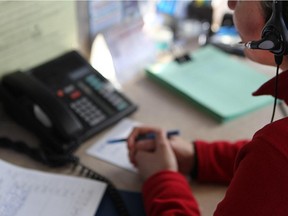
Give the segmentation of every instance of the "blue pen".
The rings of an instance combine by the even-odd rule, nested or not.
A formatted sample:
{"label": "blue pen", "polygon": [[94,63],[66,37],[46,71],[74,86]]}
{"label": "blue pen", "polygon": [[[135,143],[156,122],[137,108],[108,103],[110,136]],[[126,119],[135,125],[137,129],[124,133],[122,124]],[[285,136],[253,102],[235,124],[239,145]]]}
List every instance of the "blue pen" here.
{"label": "blue pen", "polygon": [[[141,135],[137,137],[136,141],[148,139],[155,139],[155,134],[153,133],[146,133],[148,134]],[[127,140],[127,138],[122,138],[120,139],[116,139],[108,140],[107,143],[112,144],[123,142],[126,142]],[[177,130],[171,130],[173,131],[168,131],[167,134],[167,138],[169,138],[174,135],[179,135],[179,131]]]}

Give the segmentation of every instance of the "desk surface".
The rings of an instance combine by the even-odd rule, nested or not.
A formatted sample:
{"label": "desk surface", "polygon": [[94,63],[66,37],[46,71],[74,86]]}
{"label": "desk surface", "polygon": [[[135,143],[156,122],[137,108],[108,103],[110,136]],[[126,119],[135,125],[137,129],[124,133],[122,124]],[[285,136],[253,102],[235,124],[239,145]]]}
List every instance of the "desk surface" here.
{"label": "desk surface", "polygon": [[[254,133],[270,121],[272,109],[272,106],[265,107],[257,111],[227,123],[221,124],[203,113],[189,103],[168,91],[147,78],[143,74],[139,74],[123,86],[123,90],[126,95],[139,106],[139,110],[129,117],[143,123],[170,129],[178,128],[181,132],[182,136],[188,140],[199,138],[207,140],[215,140],[220,139],[233,140],[245,138],[251,138]],[[103,136],[110,128],[95,136],[83,144],[75,153],[81,157],[82,162],[91,168],[109,178],[119,189],[123,189],[137,191],[141,190],[141,181],[136,174],[107,163],[90,156],[85,153],[86,149]],[[217,185],[202,185],[192,181],[191,186],[200,206],[203,216],[212,216],[217,204],[224,196],[226,187]],[[8,118],[2,110],[0,105],[0,135],[10,136],[14,139],[21,139],[34,144],[38,140],[30,133],[20,128]],[[0,154],[0,158],[21,166],[57,173],[69,173],[68,168],[60,168],[54,169],[46,167],[33,161],[26,157],[10,151],[1,149]],[[282,116],[278,111],[276,118]]]}

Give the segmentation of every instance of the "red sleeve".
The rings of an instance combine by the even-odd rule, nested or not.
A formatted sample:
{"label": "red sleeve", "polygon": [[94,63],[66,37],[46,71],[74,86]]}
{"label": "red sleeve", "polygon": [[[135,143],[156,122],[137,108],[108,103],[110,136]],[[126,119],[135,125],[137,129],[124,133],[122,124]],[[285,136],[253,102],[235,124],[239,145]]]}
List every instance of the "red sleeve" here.
{"label": "red sleeve", "polygon": [[143,191],[144,207],[145,205],[146,214],[150,216],[186,215],[193,216],[199,216],[200,214],[197,203],[195,199],[192,194],[191,189],[189,185],[187,180],[180,173],[169,171],[164,171],[157,173],[151,177],[144,183],[142,193]]}
{"label": "red sleeve", "polygon": [[248,140],[243,140],[232,143],[227,141],[217,141],[209,143],[205,141],[198,140],[194,142],[197,158],[197,180],[200,182],[211,182],[216,183],[229,184],[233,176],[233,170],[236,156],[239,151],[244,145],[248,143]]}
{"label": "red sleeve", "polygon": [[[218,205],[216,210],[213,216],[232,216],[255,215],[268,216],[272,215],[283,216],[288,216],[288,210],[287,204],[288,196],[288,144],[287,146],[288,135],[287,118],[277,123],[269,125],[255,134],[252,141],[248,143],[244,141],[235,143],[233,151],[232,145],[226,142],[208,143],[197,141],[196,148],[199,158],[200,179],[205,180],[212,180],[221,182],[230,180],[233,169],[230,164],[234,164],[234,175],[230,183],[224,198]],[[147,215],[152,216],[182,215],[199,216],[198,206],[190,190],[188,183],[183,176],[175,172],[163,171],[156,174],[147,180],[143,187],[144,202]],[[207,172],[213,172],[209,175]],[[236,161],[234,160],[237,153]],[[200,169],[204,169],[203,173]],[[229,166],[224,163],[229,163]]]}
{"label": "red sleeve", "polygon": [[[142,191],[143,193],[144,204],[147,215],[151,216],[182,215],[196,216],[200,215],[198,205],[192,194],[190,186],[184,176],[177,172],[165,171],[157,173],[151,177],[144,183]],[[231,143],[224,141],[209,143],[202,141],[195,141],[195,148],[197,152],[198,162],[198,180],[204,182],[204,181],[228,183],[232,177],[233,173],[233,167],[235,158],[240,148],[241,148],[249,141],[239,141],[235,143]]]}

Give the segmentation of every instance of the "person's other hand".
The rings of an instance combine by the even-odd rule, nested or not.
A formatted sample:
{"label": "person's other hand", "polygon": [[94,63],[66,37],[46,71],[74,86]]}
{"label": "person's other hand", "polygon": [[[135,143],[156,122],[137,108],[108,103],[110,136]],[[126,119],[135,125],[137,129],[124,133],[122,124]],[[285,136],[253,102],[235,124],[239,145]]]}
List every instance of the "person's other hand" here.
{"label": "person's other hand", "polygon": [[[144,180],[157,173],[157,172],[165,170],[176,171],[178,170],[177,160],[170,144],[166,136],[166,132],[162,129],[147,127],[139,127],[133,129],[132,133],[129,135],[128,140],[129,157],[131,162],[138,168],[140,174]],[[146,134],[151,133],[155,134],[155,139],[151,140],[146,140],[136,141],[136,138],[140,135]]]}
{"label": "person's other hand", "polygon": [[173,136],[169,139],[170,145],[171,145],[177,159],[179,171],[185,175],[186,175],[190,174],[195,164],[195,153],[194,148],[192,143],[185,140],[178,136]]}

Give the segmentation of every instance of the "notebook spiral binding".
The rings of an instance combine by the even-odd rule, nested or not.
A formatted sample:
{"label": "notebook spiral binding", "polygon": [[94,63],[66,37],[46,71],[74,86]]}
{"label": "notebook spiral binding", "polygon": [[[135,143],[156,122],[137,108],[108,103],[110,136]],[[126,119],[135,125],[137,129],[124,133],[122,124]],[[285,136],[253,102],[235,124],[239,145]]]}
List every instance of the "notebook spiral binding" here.
{"label": "notebook spiral binding", "polygon": [[84,165],[79,161],[74,163],[72,168],[72,172],[78,173],[78,175],[87,177],[88,178],[95,180],[101,181],[106,183],[107,185],[107,192],[110,197],[112,200],[120,216],[130,216],[130,215],[122,198],[120,194],[112,182],[108,179],[98,173],[97,173],[88,167]]}

